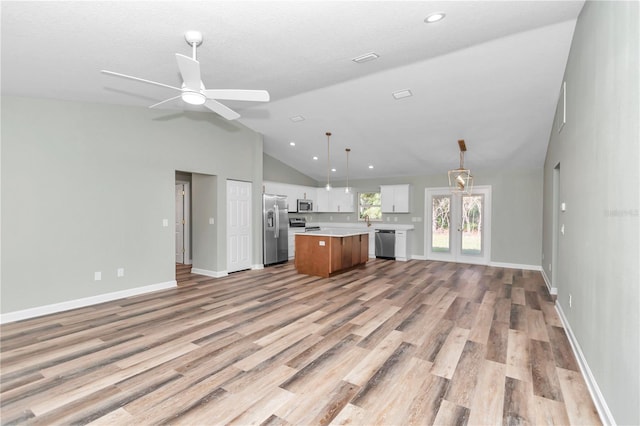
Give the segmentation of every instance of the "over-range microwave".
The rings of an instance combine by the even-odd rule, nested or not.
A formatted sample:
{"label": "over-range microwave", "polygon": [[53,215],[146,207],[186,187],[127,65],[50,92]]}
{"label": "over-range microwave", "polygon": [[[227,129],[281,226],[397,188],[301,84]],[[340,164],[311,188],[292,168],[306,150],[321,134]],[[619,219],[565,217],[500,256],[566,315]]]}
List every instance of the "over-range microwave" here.
{"label": "over-range microwave", "polygon": [[304,199],[298,199],[297,202],[297,212],[312,212],[313,210],[313,202],[312,200]]}

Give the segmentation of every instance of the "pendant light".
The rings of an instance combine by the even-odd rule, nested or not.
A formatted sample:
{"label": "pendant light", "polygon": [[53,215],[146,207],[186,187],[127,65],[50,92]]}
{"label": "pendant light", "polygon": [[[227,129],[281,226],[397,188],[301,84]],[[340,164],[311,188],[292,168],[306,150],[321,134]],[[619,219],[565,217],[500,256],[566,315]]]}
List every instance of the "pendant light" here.
{"label": "pendant light", "polygon": [[464,169],[464,154],[466,151],[466,145],[464,140],[458,140],[458,143],[460,151],[460,167],[457,169],[449,170],[448,174],[450,191],[455,194],[460,194],[471,195],[473,184],[473,177],[469,169]]}
{"label": "pendant light", "polygon": [[327,183],[325,187],[326,190],[329,191],[331,190],[330,179],[330,140],[331,132],[326,132],[327,140]]}
{"label": "pendant light", "polygon": [[346,171],[347,175],[346,182],[345,193],[348,194],[352,191],[351,190],[349,186],[349,154],[351,150],[350,148],[346,148],[345,150],[346,154]]}

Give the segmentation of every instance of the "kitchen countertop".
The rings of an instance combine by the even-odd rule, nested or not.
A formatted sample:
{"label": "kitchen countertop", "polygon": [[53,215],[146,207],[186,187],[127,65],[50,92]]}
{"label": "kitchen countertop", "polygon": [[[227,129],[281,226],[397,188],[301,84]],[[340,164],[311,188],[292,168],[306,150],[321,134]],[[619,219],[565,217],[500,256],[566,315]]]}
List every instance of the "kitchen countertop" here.
{"label": "kitchen countertop", "polygon": [[323,229],[315,231],[309,231],[302,233],[298,233],[295,235],[325,236],[326,237],[346,237],[364,234],[368,234],[369,231],[365,229],[345,229],[333,228],[331,229]]}
{"label": "kitchen countertop", "polygon": [[372,232],[377,229],[394,230],[398,231],[403,230],[407,231],[415,229],[414,225],[404,224],[399,224],[391,222],[372,222],[370,228],[363,222],[352,223],[348,222],[315,222],[307,224],[307,226],[319,226],[323,229],[327,228],[332,229],[341,228],[339,229],[347,228],[353,230],[360,230],[364,232]]}

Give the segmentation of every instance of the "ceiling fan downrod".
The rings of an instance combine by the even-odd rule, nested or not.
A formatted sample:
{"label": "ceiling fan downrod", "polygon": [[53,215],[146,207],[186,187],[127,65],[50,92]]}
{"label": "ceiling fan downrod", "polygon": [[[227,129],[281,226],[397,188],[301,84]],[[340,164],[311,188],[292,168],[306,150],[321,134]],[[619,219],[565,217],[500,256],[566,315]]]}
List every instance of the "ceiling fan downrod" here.
{"label": "ceiling fan downrod", "polygon": [[184,36],[186,41],[192,48],[192,59],[197,60],[196,50],[198,46],[202,43],[203,38],[202,37],[202,33],[198,31],[193,30],[191,31],[186,31]]}

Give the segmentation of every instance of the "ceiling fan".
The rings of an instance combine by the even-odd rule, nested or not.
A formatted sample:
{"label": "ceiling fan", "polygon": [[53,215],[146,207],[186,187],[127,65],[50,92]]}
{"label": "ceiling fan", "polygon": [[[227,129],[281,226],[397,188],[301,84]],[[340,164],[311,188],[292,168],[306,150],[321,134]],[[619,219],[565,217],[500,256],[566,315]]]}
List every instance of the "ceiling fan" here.
{"label": "ceiling fan", "polygon": [[196,49],[202,42],[202,34],[197,31],[187,31],[184,38],[192,48],[192,58],[176,53],[177,62],[183,82],[180,88],[153,81],[101,69],[102,73],[130,79],[180,91],[180,95],[164,100],[149,107],[153,108],[170,101],[180,98],[185,102],[192,105],[202,105],[228,120],[233,120],[239,118],[239,114],[221,103],[217,100],[227,100],[261,102],[268,102],[270,98],[269,93],[265,90],[216,89],[206,89],[201,80],[200,65],[196,58]]}

